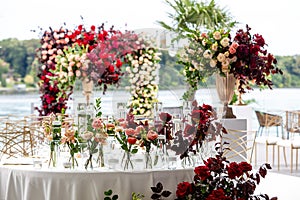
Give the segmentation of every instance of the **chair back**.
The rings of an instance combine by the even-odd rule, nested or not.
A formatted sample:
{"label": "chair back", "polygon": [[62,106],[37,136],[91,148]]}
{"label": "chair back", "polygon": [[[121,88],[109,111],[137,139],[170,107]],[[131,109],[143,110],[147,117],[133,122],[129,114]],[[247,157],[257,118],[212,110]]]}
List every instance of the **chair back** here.
{"label": "chair back", "polygon": [[290,133],[300,133],[300,111],[296,110],[297,111],[286,111],[286,130]]}
{"label": "chair back", "polygon": [[283,120],[282,116],[274,114],[272,114],[256,110],[255,111],[256,115],[260,126],[265,127],[277,126],[281,126],[283,122]]}
{"label": "chair back", "polygon": [[252,162],[253,152],[255,142],[257,133],[256,131],[252,131],[238,130],[227,129],[228,133],[223,135],[221,138],[222,142],[226,142],[227,144],[224,151],[224,156],[233,161],[239,162],[244,161],[251,163]]}

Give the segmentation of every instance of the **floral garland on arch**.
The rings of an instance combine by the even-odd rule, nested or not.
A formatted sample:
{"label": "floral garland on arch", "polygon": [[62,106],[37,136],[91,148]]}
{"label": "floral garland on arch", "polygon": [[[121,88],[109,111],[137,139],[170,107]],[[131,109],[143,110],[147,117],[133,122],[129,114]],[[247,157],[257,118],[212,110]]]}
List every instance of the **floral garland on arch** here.
{"label": "floral garland on arch", "polygon": [[[45,116],[54,113],[61,113],[62,111],[67,109],[67,101],[72,93],[73,86],[72,81],[74,74],[78,75],[76,68],[78,63],[73,64],[73,60],[68,61],[68,57],[73,53],[83,56],[83,50],[90,51],[94,48],[98,41],[106,38],[107,33],[104,29],[104,24],[97,29],[93,24],[88,31],[83,25],[80,25],[73,30],[62,27],[57,30],[50,28],[42,33],[40,41],[41,47],[36,50],[38,59],[41,64],[38,75],[40,79],[39,83],[41,96],[42,106],[36,109],[40,112],[40,115]],[[64,78],[64,81],[60,82],[59,78]],[[66,73],[69,77],[67,78],[64,73]]]}
{"label": "floral garland on arch", "polygon": [[125,62],[125,56],[131,53],[137,49],[140,49],[142,45],[142,41],[139,40],[139,36],[133,32],[129,31],[125,31],[123,34],[121,31],[111,31],[112,35],[107,39],[100,42],[98,44],[91,52],[87,53],[87,67],[82,72],[82,77],[87,77],[95,82],[98,86],[102,87],[103,93],[105,93],[109,85],[113,84],[118,85],[120,78],[124,74],[121,70],[121,68]]}
{"label": "floral garland on arch", "polygon": [[50,70],[55,70],[57,52],[61,51],[74,43],[70,39],[66,37],[67,33],[67,29],[61,28],[58,30],[53,30],[51,27],[50,30],[44,31],[40,39],[41,47],[36,50],[38,59],[41,65],[39,69],[38,76],[40,80],[39,82],[41,103],[42,104],[40,108],[36,108],[39,112],[41,116],[45,116],[54,113],[59,113],[67,108],[66,102],[69,94],[64,96],[63,98],[57,98],[58,93],[61,92],[58,85],[58,81],[51,81],[51,77],[55,76]]}
{"label": "floral garland on arch", "polygon": [[158,78],[157,74],[159,67],[160,55],[155,48],[151,47],[149,42],[145,42],[150,46],[137,50],[126,56],[126,60],[129,65],[126,69],[126,71],[129,75],[129,80],[131,85],[129,89],[130,89],[131,93],[131,98],[128,103],[128,105],[132,110],[133,115],[140,115],[148,117],[152,116],[153,114],[154,103],[158,101],[157,99],[158,87]]}

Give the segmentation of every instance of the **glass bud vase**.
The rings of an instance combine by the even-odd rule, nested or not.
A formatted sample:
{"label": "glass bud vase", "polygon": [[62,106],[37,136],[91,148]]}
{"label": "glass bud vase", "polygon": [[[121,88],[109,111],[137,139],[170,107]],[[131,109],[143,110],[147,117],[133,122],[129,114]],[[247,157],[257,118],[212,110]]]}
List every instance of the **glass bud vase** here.
{"label": "glass bud vase", "polygon": [[152,169],[153,165],[152,167],[152,158],[150,152],[148,152],[146,151],[144,155],[145,163],[145,164],[144,168],[147,169]]}
{"label": "glass bud vase", "polygon": [[124,152],[124,153],[122,157],[121,166],[124,171],[131,171],[135,168],[134,167],[132,159],[132,155],[131,152],[125,151]]}
{"label": "glass bud vase", "polygon": [[48,164],[49,169],[50,168],[56,168],[58,166],[59,154],[60,154],[59,149],[59,142],[58,140],[54,140],[50,142],[50,156]]}
{"label": "glass bud vase", "polygon": [[97,161],[98,167],[103,167],[105,166],[104,159],[104,155],[103,144],[99,143],[98,146],[98,154]]}
{"label": "glass bud vase", "polygon": [[155,151],[154,156],[154,160],[153,164],[154,168],[162,169],[166,167],[167,165],[167,160],[168,156],[166,148],[166,136],[164,135],[159,135],[158,138],[158,145]]}
{"label": "glass bud vase", "polygon": [[195,163],[194,156],[191,154],[189,154],[189,155],[183,158],[182,157],[181,164],[183,168],[191,168],[195,167]]}

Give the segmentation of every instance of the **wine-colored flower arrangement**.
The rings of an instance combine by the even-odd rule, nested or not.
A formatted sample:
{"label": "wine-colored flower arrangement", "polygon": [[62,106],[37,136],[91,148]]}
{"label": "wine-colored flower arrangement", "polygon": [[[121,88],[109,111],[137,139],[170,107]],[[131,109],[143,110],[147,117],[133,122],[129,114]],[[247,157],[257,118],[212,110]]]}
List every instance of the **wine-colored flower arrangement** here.
{"label": "wine-colored flower arrangement", "polygon": [[174,151],[179,155],[180,155],[180,159],[190,159],[190,156],[199,153],[201,154],[201,148],[204,141],[209,141],[216,140],[216,137],[227,133],[226,129],[222,125],[217,119],[216,113],[213,109],[211,105],[203,104],[202,106],[198,105],[197,101],[193,101],[192,106],[192,110],[189,115],[190,121],[186,119],[184,122],[185,126],[184,130],[180,130],[175,133],[173,144],[170,148]]}
{"label": "wine-colored flower arrangement", "polygon": [[62,51],[69,46],[71,46],[73,42],[66,37],[67,33],[67,29],[61,28],[58,30],[53,30],[51,27],[50,30],[46,30],[42,35],[40,41],[41,47],[36,50],[38,59],[41,64],[38,74],[39,80],[40,78],[39,84],[41,96],[40,96],[42,104],[40,108],[36,108],[39,112],[41,116],[46,116],[52,113],[60,113],[67,108],[66,102],[68,98],[68,94],[60,96],[65,96],[62,98],[57,98],[58,93],[63,92],[59,90],[58,81],[51,81],[51,77],[55,75],[49,70],[54,70],[56,63],[55,59],[58,51]]}
{"label": "wine-colored flower arrangement", "polygon": [[182,182],[177,185],[176,196],[176,200],[213,200],[217,199],[224,200],[234,200],[269,199],[276,200],[276,197],[271,198],[266,194],[262,194],[256,195],[254,194],[256,187],[260,182],[261,178],[265,178],[268,169],[271,169],[271,165],[267,164],[262,165],[257,172],[253,173],[252,165],[246,162],[240,162],[240,163],[228,161],[223,155],[221,144],[217,144],[216,148],[218,152],[215,157],[211,157],[204,161],[204,165],[201,165],[194,168],[194,182]]}
{"label": "wine-colored flower arrangement", "polygon": [[[274,74],[282,74],[281,70],[275,66],[277,62],[276,58],[272,54],[267,52],[265,48],[267,46],[264,39],[261,35],[257,34],[252,35],[250,32],[251,28],[247,24],[246,30],[240,29],[236,32],[235,36],[232,38],[229,30],[220,29],[208,32],[200,33],[191,35],[191,42],[179,56],[179,60],[178,62],[184,65],[184,74],[188,83],[194,91],[197,90],[198,82],[205,82],[207,78],[214,73],[218,73],[223,76],[227,74],[233,74],[235,78],[239,81],[238,89],[240,93],[246,93],[245,89],[252,90],[252,81],[258,86],[267,85],[271,90],[272,82],[269,75]],[[185,95],[189,95],[188,91]]]}

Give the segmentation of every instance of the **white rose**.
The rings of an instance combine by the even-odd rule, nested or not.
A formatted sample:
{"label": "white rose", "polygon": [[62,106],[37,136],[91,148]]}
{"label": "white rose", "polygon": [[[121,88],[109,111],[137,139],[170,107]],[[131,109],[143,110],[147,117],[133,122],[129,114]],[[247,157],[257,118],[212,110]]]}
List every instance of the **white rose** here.
{"label": "white rose", "polygon": [[223,53],[219,53],[217,57],[217,59],[219,62],[223,62],[225,59],[225,55]]}
{"label": "white rose", "polygon": [[211,48],[214,52],[215,51],[218,49],[218,43],[214,43],[215,44],[212,44]]}
{"label": "white rose", "polygon": [[210,61],[210,65],[213,69],[215,67],[217,63],[216,60],[212,59]]}
{"label": "white rose", "polygon": [[219,31],[217,31],[213,33],[213,35],[214,39],[219,40],[221,39],[221,35]]}
{"label": "white rose", "polygon": [[220,42],[223,47],[225,47],[229,46],[229,38],[225,37],[227,38],[223,38]]}
{"label": "white rose", "polygon": [[204,54],[203,52],[203,57],[207,59],[211,58],[212,55],[211,54],[210,50],[205,50]]}
{"label": "white rose", "polygon": [[139,72],[138,71],[138,68],[133,68],[132,72],[135,73]]}
{"label": "white rose", "polygon": [[222,66],[229,66],[230,63],[228,58],[226,59],[222,62]]}

